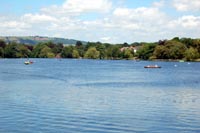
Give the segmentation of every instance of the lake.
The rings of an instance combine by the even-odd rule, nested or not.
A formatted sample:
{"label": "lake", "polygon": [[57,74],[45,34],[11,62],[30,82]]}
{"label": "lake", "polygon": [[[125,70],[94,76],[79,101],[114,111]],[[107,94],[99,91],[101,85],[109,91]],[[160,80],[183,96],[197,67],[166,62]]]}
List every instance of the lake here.
{"label": "lake", "polygon": [[[142,61],[138,62],[130,60],[98,60],[42,59],[33,59],[34,63],[30,65],[24,65],[25,59],[0,59],[0,133],[30,133],[34,132],[51,133],[60,133],[64,132],[75,133],[81,132],[88,133],[121,133],[146,132],[151,133],[160,132],[164,133],[181,132],[200,132],[200,63],[190,62],[156,62]],[[159,69],[145,69],[144,66],[156,64],[163,67]]]}

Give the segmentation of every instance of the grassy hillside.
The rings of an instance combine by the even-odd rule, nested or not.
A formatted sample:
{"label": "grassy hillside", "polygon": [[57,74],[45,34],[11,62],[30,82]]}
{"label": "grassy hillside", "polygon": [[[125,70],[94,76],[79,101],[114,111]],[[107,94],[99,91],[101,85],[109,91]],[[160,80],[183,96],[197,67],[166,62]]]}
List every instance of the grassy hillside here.
{"label": "grassy hillside", "polygon": [[[26,44],[34,45],[39,43],[40,42],[45,42],[52,41],[54,43],[61,43],[65,45],[77,44],[75,43],[80,40],[69,39],[61,38],[50,37],[34,36],[19,36],[21,37],[15,36],[2,36],[4,37],[0,37],[0,39],[5,41],[7,43],[11,42],[15,42],[19,43]],[[82,41],[83,44],[86,44],[86,42]]]}

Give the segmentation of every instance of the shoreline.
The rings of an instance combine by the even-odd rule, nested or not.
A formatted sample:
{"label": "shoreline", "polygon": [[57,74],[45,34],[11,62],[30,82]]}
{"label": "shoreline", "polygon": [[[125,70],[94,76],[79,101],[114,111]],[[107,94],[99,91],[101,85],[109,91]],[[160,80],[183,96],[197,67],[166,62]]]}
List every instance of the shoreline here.
{"label": "shoreline", "polygon": [[[60,59],[56,58],[28,58],[31,59],[55,59],[60,60],[64,59],[75,60],[73,59],[80,60],[114,60],[112,61],[117,60],[123,60],[121,61],[126,60],[128,60],[137,62],[144,61],[159,62],[181,62],[179,63],[184,62],[200,62],[200,59],[198,59],[190,61],[179,59],[174,60],[176,59],[154,59],[150,60],[136,59],[95,59],[81,58],[58,58]],[[0,60],[9,59],[26,59],[27,61],[27,58],[0,58]]]}

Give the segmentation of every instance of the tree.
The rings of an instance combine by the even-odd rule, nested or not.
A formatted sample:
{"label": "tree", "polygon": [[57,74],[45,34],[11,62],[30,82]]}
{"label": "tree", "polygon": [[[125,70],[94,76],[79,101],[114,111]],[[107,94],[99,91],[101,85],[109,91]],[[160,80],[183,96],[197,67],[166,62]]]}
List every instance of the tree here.
{"label": "tree", "polygon": [[72,57],[73,50],[73,46],[68,46],[64,47],[61,53],[61,56],[64,58],[72,58],[73,56]]}
{"label": "tree", "polygon": [[48,46],[45,46],[40,52],[39,57],[42,58],[51,58],[55,57],[55,55]]}
{"label": "tree", "polygon": [[82,46],[82,42],[81,41],[77,41],[76,44],[76,46],[77,48]]}
{"label": "tree", "polygon": [[167,40],[159,40],[158,43],[158,45],[164,45],[165,44]]}
{"label": "tree", "polygon": [[184,56],[185,50],[187,49],[186,45],[178,41],[176,41],[177,39],[176,37],[175,39],[168,41],[165,42],[164,45],[157,45],[153,53],[153,56],[157,58],[158,59],[182,59]]}
{"label": "tree", "polygon": [[107,48],[106,53],[108,58],[113,59],[117,59],[121,57],[121,53],[119,45],[111,45]]}
{"label": "tree", "polygon": [[56,55],[52,52],[48,52],[47,54],[47,58],[54,58],[55,56]]}
{"label": "tree", "polygon": [[180,42],[178,41],[180,41],[179,37],[175,37],[171,40],[174,41]]}
{"label": "tree", "polygon": [[101,44],[97,44],[96,48],[100,53],[100,59],[105,59],[106,57],[106,49],[105,45],[104,45],[100,43]]}
{"label": "tree", "polygon": [[[167,55],[169,59],[182,59],[184,56],[184,54],[187,48],[186,47],[183,43],[175,41],[167,41],[165,45],[166,50],[164,51],[169,55]],[[165,51],[168,50],[167,52]]]}
{"label": "tree", "polygon": [[59,44],[55,45],[52,49],[51,47],[53,53],[56,55],[62,52],[63,46],[63,44]]}
{"label": "tree", "polygon": [[1,46],[0,49],[0,58],[4,58],[4,50]]}
{"label": "tree", "polygon": [[85,47],[85,51],[86,51],[90,48],[92,47],[96,47],[96,43],[94,42],[88,42]]}
{"label": "tree", "polygon": [[85,50],[84,52],[85,47],[82,43],[81,41],[77,41],[76,44],[76,46],[75,46],[79,54],[79,56],[83,57],[84,55]]}
{"label": "tree", "polygon": [[167,59],[168,58],[166,54],[166,51],[165,46],[161,45],[157,45],[153,53],[153,56],[157,58],[158,59]]}
{"label": "tree", "polygon": [[181,38],[180,41],[181,43],[185,44],[188,49],[190,47],[193,46],[193,40],[190,38]]}
{"label": "tree", "polygon": [[123,58],[126,59],[132,59],[133,57],[132,51],[129,49],[127,49],[123,51]]}
{"label": "tree", "polygon": [[190,47],[190,48],[186,50],[185,55],[186,60],[191,61],[198,58],[199,56],[198,50],[193,48],[194,47]]}
{"label": "tree", "polygon": [[17,56],[16,57],[17,50],[16,46],[17,48],[17,44],[13,42],[14,43],[11,43],[7,45],[6,46],[4,50],[4,57],[7,58],[16,58]]}
{"label": "tree", "polygon": [[56,43],[55,45],[52,41],[49,41],[45,43],[45,45],[52,49],[57,46],[56,45]]}
{"label": "tree", "polygon": [[126,42],[124,42],[122,46],[125,47],[129,47],[129,44]]}
{"label": "tree", "polygon": [[29,56],[31,52],[25,45],[22,45],[18,44],[17,47],[17,51],[16,56],[19,58],[25,58],[29,57]]}
{"label": "tree", "polygon": [[32,52],[32,57],[36,58],[40,57],[41,50],[45,47],[47,47],[44,43],[40,43],[36,45],[35,45]]}
{"label": "tree", "polygon": [[33,46],[31,45],[23,45],[26,46],[31,52],[33,50]]}
{"label": "tree", "polygon": [[97,48],[94,47],[90,47],[92,48],[89,48],[86,52],[84,56],[84,58],[94,59],[98,59],[100,55],[100,52],[95,49]]}
{"label": "tree", "polygon": [[75,48],[72,53],[72,57],[75,58],[79,58],[80,56],[79,57],[79,53]]}
{"label": "tree", "polygon": [[0,47],[5,48],[6,46],[6,45],[5,41],[1,40],[0,41]]}
{"label": "tree", "polygon": [[196,49],[197,49],[200,54],[200,39],[194,39],[193,41],[193,45],[192,46]]}
{"label": "tree", "polygon": [[147,43],[143,45],[137,52],[138,53],[136,53],[139,58],[146,60],[150,58],[153,54],[154,50],[156,46],[156,44],[152,43]]}

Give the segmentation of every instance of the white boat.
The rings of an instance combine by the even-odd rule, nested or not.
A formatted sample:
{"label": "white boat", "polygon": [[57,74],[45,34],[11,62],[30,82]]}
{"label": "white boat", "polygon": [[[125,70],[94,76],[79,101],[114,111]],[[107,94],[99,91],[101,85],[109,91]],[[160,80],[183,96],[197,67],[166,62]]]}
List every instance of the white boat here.
{"label": "white boat", "polygon": [[155,65],[146,65],[148,66],[144,66],[144,68],[161,68],[161,66]]}
{"label": "white boat", "polygon": [[28,61],[30,60],[26,61],[23,63],[26,65],[32,64],[34,62],[32,61]]}

